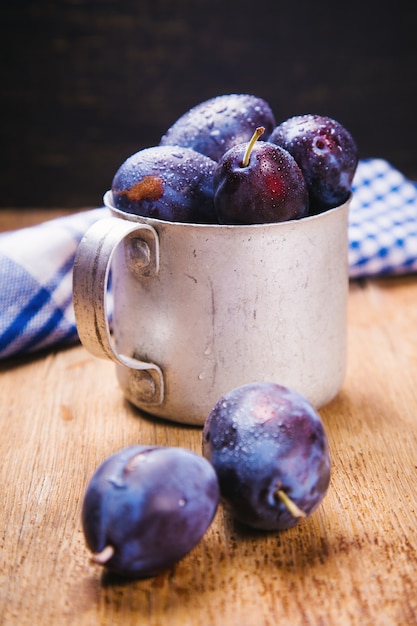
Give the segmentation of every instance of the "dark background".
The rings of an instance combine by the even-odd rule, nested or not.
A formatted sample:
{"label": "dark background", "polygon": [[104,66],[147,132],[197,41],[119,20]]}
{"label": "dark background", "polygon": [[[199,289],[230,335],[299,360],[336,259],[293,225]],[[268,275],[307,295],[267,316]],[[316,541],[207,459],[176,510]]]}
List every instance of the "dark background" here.
{"label": "dark background", "polygon": [[308,112],[329,115],[343,123],[357,139],[361,157],[380,157],[388,160],[408,177],[417,180],[416,80],[417,76],[417,17],[415,3],[401,1],[391,5],[367,0],[338,3],[333,1],[227,0],[68,0],[17,2],[1,8],[0,43],[2,47],[0,116],[1,120],[0,207],[81,207],[101,205],[103,192],[110,187],[113,174],[126,157],[144,147],[156,144],[169,125],[194,104],[219,94],[237,92],[253,93],[267,99],[279,123],[288,116]]}

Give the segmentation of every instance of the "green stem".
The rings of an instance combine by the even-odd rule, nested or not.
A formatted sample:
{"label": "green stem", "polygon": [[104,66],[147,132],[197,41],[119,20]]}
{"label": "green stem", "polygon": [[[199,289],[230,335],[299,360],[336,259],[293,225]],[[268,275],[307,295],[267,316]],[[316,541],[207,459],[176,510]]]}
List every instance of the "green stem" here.
{"label": "green stem", "polygon": [[249,163],[251,153],[254,145],[260,136],[264,133],[265,129],[264,127],[257,127],[255,131],[246,148],[242,163],[242,167],[247,167]]}
{"label": "green stem", "polygon": [[281,501],[287,508],[293,517],[298,518],[305,518],[306,516],[305,512],[300,509],[296,504],[285,492],[280,489],[276,490],[276,494]]}

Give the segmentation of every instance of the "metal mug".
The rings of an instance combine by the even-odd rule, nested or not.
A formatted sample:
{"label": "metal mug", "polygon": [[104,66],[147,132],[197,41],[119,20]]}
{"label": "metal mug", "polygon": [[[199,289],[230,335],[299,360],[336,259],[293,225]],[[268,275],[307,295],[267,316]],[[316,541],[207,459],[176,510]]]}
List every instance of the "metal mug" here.
{"label": "metal mug", "polygon": [[[243,225],[189,224],[146,218],[120,211],[113,206],[112,193],[108,190],[103,201],[112,213],[91,226],[80,243],[76,256],[73,278],[73,296],[77,328],[81,341],[92,354],[115,361],[119,383],[127,399],[147,413],[181,423],[202,425],[215,403],[227,391],[248,382],[273,381],[289,387],[304,395],[317,409],[329,402],[342,387],[346,365],[348,266],[348,212],[350,200],[339,207],[303,219],[278,223]],[[110,271],[113,306],[111,321],[107,295]]]}

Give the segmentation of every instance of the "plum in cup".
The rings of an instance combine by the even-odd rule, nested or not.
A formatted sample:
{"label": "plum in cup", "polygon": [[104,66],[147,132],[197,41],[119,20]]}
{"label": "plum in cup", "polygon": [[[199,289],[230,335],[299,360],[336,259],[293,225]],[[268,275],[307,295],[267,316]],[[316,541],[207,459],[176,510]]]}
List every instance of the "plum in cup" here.
{"label": "plum in cup", "polygon": [[267,134],[270,134],[276,125],[273,113],[268,103],[263,99],[257,96],[249,94],[226,94],[211,98],[193,107],[176,121],[160,140],[160,145],[178,145],[191,148],[206,155],[217,162],[230,147],[249,140],[257,126],[264,126]]}
{"label": "plum in cup", "polygon": [[273,130],[268,140],[282,147],[292,154],[303,172],[309,194],[310,214],[318,213],[337,206],[346,201],[350,194],[353,179],[358,161],[358,151],[356,143],[352,136],[342,124],[332,118],[320,115],[307,114],[292,117],[283,122]]}
{"label": "plum in cup", "polygon": [[272,143],[258,140],[265,132],[265,127],[257,127],[250,141],[230,148],[219,161],[214,173],[214,202],[219,222],[223,224],[249,224],[279,222],[305,217],[308,210],[308,197],[306,185],[303,175],[294,158],[284,149]]}
{"label": "plum in cup", "polygon": [[214,207],[212,181],[216,163],[211,159],[191,149],[177,146],[153,146],[139,151],[125,160],[114,175],[111,188],[115,207],[126,212],[153,218],[178,222],[212,223],[217,221]]}
{"label": "plum in cup", "polygon": [[248,383],[232,390],[219,399],[211,411],[204,425],[202,445],[203,454],[213,465],[218,476],[222,500],[235,519],[251,527],[264,530],[284,530],[297,524],[299,520],[312,514],[322,501],[328,489],[330,478],[330,459],[327,438],[320,416],[303,396],[288,388],[271,382]]}
{"label": "plum in cup", "polygon": [[93,554],[93,560],[110,571],[125,576],[142,578],[154,576],[170,567],[186,555],[201,539],[213,520],[219,502],[219,489],[217,477],[211,464],[203,457],[183,448],[138,445],[124,448],[106,459],[95,471],[86,489],[82,509],[82,525],[87,545]]}

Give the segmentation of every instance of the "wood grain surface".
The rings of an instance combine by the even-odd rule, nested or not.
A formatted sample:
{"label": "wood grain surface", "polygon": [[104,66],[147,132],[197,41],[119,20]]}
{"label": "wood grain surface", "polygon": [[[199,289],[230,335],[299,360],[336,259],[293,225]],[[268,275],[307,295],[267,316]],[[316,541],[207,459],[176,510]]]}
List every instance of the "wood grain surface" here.
{"label": "wood grain surface", "polygon": [[349,295],[349,342],[348,371],[343,389],[336,399],[320,411],[328,434],[333,466],[330,490],[317,512],[294,528],[282,533],[253,532],[235,524],[220,507],[210,529],[196,548],[171,570],[153,579],[125,582],[112,580],[90,561],[81,529],[80,512],[84,488],[97,465],[113,452],[132,443],[175,445],[201,452],[201,429],[172,424],[147,417],[122,398],[112,363],[92,357],[81,346],[0,363],[1,436],[0,440],[2,501],[0,512],[0,625],[66,625],[233,626],[405,626],[417,624],[417,276],[352,282]]}

